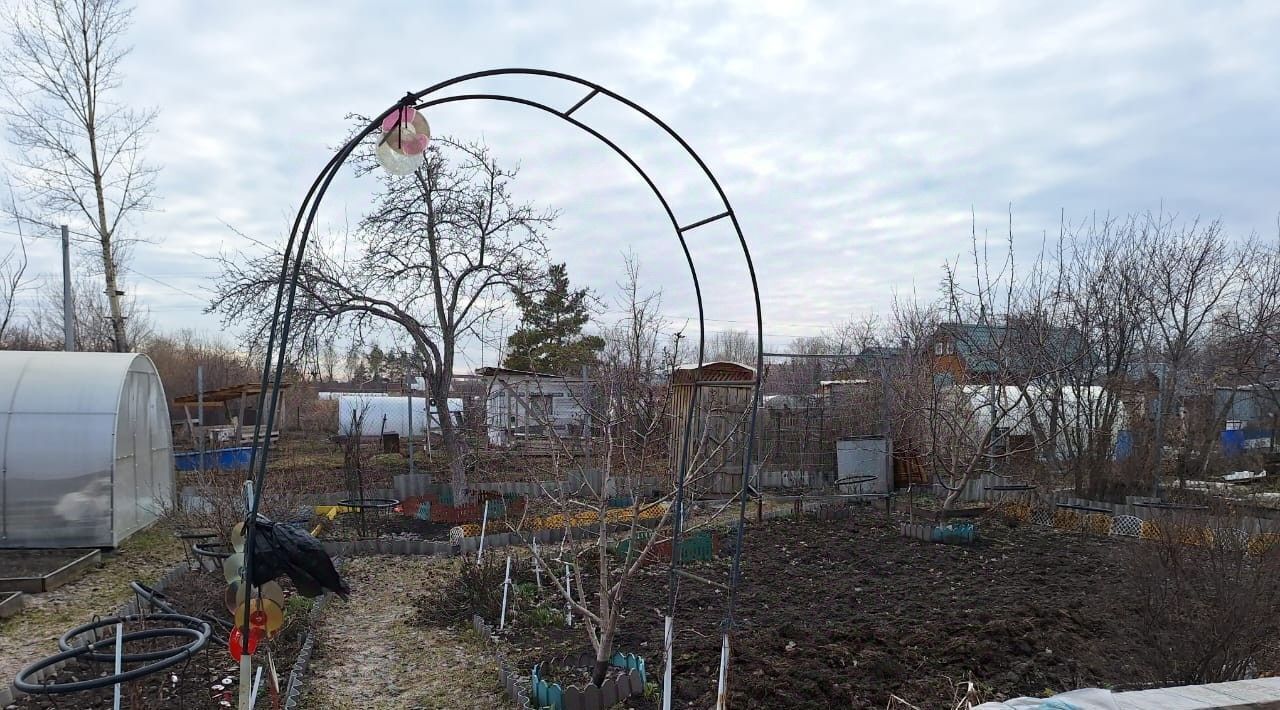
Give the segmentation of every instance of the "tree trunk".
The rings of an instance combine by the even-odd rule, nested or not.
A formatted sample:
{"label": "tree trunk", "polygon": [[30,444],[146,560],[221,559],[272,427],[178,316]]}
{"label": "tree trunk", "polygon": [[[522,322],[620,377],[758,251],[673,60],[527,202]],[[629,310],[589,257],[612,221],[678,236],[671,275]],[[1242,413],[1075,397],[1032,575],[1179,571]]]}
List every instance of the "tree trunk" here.
{"label": "tree trunk", "polygon": [[440,424],[444,452],[447,457],[450,474],[450,483],[455,505],[461,505],[465,500],[466,482],[465,463],[461,445],[462,441],[454,425],[448,404],[451,376],[443,369],[434,376],[428,372],[424,374],[430,385],[431,397],[434,401],[438,420]]}
{"label": "tree trunk", "polygon": [[953,509],[959,498],[964,488],[969,481],[970,476],[965,476],[960,483],[956,486],[955,490],[950,490],[944,499],[938,514],[938,522],[940,523],[945,521],[948,513]]}
{"label": "tree trunk", "polygon": [[102,243],[106,290],[109,302],[115,352],[129,352],[130,346],[126,330],[125,316],[122,309],[118,286],[117,270],[112,253],[110,237],[104,237]]}
{"label": "tree trunk", "polygon": [[596,659],[592,674],[592,683],[597,686],[601,685],[605,679],[609,668],[612,655],[612,649],[613,639],[616,627],[616,619],[606,619],[606,626],[601,629],[600,644],[596,651]]}
{"label": "tree trunk", "polygon": [[[99,157],[97,138],[96,101],[89,99],[86,125],[90,154],[92,179],[97,211],[97,230],[99,238],[104,271],[106,294],[108,298],[112,325],[114,351],[120,353],[130,351],[124,316],[119,295],[117,266],[113,240],[113,231],[108,221],[103,172]],[[86,38],[86,68],[92,65],[87,53],[88,47]],[[87,96],[93,96],[92,86],[86,83]]]}

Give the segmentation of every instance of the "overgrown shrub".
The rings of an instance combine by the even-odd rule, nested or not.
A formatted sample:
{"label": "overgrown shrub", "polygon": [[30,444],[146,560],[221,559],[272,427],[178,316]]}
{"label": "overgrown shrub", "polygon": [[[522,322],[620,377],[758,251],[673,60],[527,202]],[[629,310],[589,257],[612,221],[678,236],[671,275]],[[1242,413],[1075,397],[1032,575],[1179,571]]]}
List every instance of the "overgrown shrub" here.
{"label": "overgrown shrub", "polygon": [[[456,575],[448,582],[437,589],[414,600],[420,622],[436,625],[468,624],[475,613],[492,623],[496,621],[500,615],[505,575],[506,558],[488,554],[478,566],[472,556],[459,559]],[[534,576],[527,561],[512,559],[512,583],[518,585],[532,580]],[[521,597],[514,588],[508,598],[508,614],[512,614]]]}
{"label": "overgrown shrub", "polygon": [[[175,528],[181,530],[212,529],[225,544],[232,527],[245,519],[244,484],[245,472],[225,471],[198,471],[185,476],[187,500],[180,499],[167,510],[163,511],[165,519]],[[259,512],[267,517],[283,522],[308,519],[313,513],[313,509],[307,502],[307,493],[292,479],[272,480],[262,493]]]}
{"label": "overgrown shrub", "polygon": [[1131,584],[1135,586],[1140,639],[1147,655],[1147,664],[1157,675],[1156,682],[1206,683],[1236,680],[1275,672],[1280,666],[1280,547],[1253,546],[1241,520],[1228,514],[1205,515],[1166,518],[1146,527],[1146,541],[1132,545]]}

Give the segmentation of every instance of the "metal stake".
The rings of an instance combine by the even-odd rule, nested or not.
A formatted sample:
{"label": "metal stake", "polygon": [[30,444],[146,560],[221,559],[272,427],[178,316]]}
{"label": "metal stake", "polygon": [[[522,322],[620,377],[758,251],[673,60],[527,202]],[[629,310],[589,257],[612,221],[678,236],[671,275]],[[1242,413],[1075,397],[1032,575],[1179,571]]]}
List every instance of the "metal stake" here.
{"label": "metal stake", "polygon": [[482,517],[482,526],[477,555],[477,566],[480,566],[484,547],[485,533],[487,525],[488,509],[488,502],[486,499]]}
{"label": "metal stake", "polygon": [[[411,476],[415,474],[415,466],[412,439],[414,431],[413,427],[412,408],[412,402],[413,382],[410,374],[406,372],[406,390],[408,405],[407,419],[408,417],[407,433],[409,468],[409,473]],[[428,408],[427,417],[429,430],[430,415],[429,407]]]}
{"label": "metal stake", "polygon": [[566,627],[572,627],[572,595],[571,586],[572,578],[570,574],[570,565],[566,561],[565,568],[566,611]]}
{"label": "metal stake", "polygon": [[505,618],[508,599],[508,593],[511,582],[510,578],[511,572],[511,556],[508,555],[506,561],[506,568],[503,586],[502,606],[501,608],[499,630],[505,629]]}
{"label": "metal stake", "polygon": [[533,559],[535,570],[535,577],[538,591],[541,592],[542,588],[540,570],[540,564],[538,554],[538,548],[536,539],[533,540],[533,549],[534,555]]}
{"label": "metal stake", "polygon": [[722,637],[722,644],[718,680],[718,688],[716,706],[716,710],[727,710],[727,699],[728,695],[727,680],[727,676],[729,656],[729,646],[730,642],[727,630]]}
{"label": "metal stake", "polygon": [[204,439],[206,430],[204,419],[204,392],[203,365],[197,365],[197,411],[200,429],[198,436],[197,448],[198,462],[197,466],[199,471],[203,473],[205,465],[205,443]]}
{"label": "metal stake", "polygon": [[672,710],[672,678],[673,674],[672,655],[674,633],[673,628],[673,618],[669,613],[665,618],[663,643],[665,660],[664,664],[663,683],[662,710]]}
{"label": "metal stake", "polygon": [[[123,632],[123,623],[117,623],[116,628],[115,669],[115,673],[118,677],[122,672]],[[120,710],[121,706],[121,696],[122,690],[120,681],[114,685],[113,696],[113,710]]]}
{"label": "metal stake", "polygon": [[69,230],[67,225],[61,225],[61,232],[63,287],[64,351],[69,352],[75,351],[74,322],[73,302],[71,285],[70,264]]}

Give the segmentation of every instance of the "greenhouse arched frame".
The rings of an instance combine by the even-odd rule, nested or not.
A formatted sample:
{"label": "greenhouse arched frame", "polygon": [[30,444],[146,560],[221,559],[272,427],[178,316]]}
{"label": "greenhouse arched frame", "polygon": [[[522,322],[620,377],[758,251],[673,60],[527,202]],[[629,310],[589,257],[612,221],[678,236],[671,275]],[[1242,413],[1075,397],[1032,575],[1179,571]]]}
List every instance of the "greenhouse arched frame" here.
{"label": "greenhouse arched frame", "polygon": [[[482,101],[522,105],[556,117],[590,135],[615,153],[642,179],[659,202],[680,245],[693,283],[699,327],[697,364],[700,372],[706,361],[706,313],[698,271],[686,237],[700,227],[726,219],[732,227],[745,260],[755,309],[755,370],[742,459],[741,487],[737,495],[739,516],[724,617],[718,683],[717,708],[726,707],[730,637],[734,624],[748,496],[750,492],[750,472],[763,366],[763,323],[759,285],[750,251],[737,216],[721,184],[699,154],[680,134],[643,106],[596,83],[566,73],[530,68],[502,68],[463,74],[408,94],[377,116],[336,152],[312,182],[295,216],[284,250],[267,344],[257,411],[267,413],[255,423],[252,455],[253,493],[249,502],[249,520],[255,517],[266,477],[266,463],[271,441],[262,433],[273,428],[279,400],[281,378],[285,368],[298,275],[324,195],[356,148],[382,125],[383,120],[406,107],[421,111],[452,103]],[[662,189],[628,152],[608,136],[573,115],[598,96],[614,100],[655,126],[691,158],[718,197],[722,211],[681,223]],[[467,93],[439,95],[471,82],[498,77],[538,77],[574,85],[585,92],[575,104],[560,108],[523,96],[507,93]],[[679,549],[684,522],[690,441],[699,387],[694,387],[692,401],[686,414],[677,471],[672,520],[673,551]],[[668,582],[668,607],[665,613],[664,642],[663,709],[670,709],[672,700],[672,665],[679,557],[673,553]],[[255,525],[247,525],[246,559],[253,558]],[[248,613],[241,622],[248,638]],[[246,565],[246,583],[253,584],[247,576],[253,565]]]}

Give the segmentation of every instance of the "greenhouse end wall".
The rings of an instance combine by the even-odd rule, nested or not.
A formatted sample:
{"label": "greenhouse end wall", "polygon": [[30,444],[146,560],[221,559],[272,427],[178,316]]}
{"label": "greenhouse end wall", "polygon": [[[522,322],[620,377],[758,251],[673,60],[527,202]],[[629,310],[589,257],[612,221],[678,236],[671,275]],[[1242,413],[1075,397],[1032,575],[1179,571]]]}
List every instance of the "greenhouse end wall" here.
{"label": "greenhouse end wall", "polygon": [[168,407],[155,367],[147,357],[135,354],[0,351],[0,548],[113,547],[156,520],[172,498],[174,479]]}

